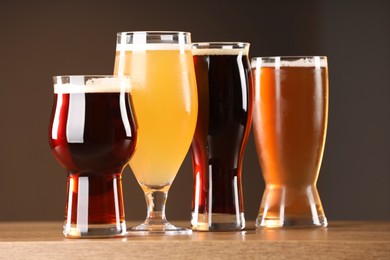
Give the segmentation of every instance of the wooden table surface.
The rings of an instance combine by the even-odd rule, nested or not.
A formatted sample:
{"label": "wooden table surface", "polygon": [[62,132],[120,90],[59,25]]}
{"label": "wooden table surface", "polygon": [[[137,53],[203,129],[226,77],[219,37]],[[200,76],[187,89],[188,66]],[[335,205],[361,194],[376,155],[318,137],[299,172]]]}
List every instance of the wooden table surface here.
{"label": "wooden table surface", "polygon": [[[65,239],[62,234],[62,222],[0,222],[0,259],[129,259],[133,258],[174,259],[281,259],[390,259],[390,221],[380,222],[368,222],[336,221],[330,223],[327,229],[283,229],[254,231],[253,223],[249,223],[248,230],[241,232],[195,232],[191,235],[169,236],[159,235],[131,236],[124,238],[98,239]],[[188,222],[174,222],[175,224],[188,226]],[[137,223],[131,222],[126,225],[131,226]]]}

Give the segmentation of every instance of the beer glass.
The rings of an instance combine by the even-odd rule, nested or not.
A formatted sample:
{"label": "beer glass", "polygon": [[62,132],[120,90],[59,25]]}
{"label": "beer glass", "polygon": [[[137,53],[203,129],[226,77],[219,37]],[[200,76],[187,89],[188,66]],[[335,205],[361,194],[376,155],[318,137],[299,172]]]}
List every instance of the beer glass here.
{"label": "beer glass", "polygon": [[328,114],[328,80],[327,57],[313,56],[315,57],[284,57],[252,58],[251,63],[255,86],[255,97],[253,118],[255,142],[263,176],[265,180],[266,186],[256,223],[256,227],[327,227],[327,222],[316,186],[323,154],[326,135]]}
{"label": "beer glass", "polygon": [[125,235],[126,229],[122,191],[121,172],[129,160],[135,148],[137,133],[131,102],[130,87],[131,87],[130,78],[126,77],[100,76],[55,76],[54,81],[54,103],[51,116],[49,130],[49,142],[51,150],[57,160],[68,173],[67,194],[67,201],[65,213],[64,232],[65,237],[106,237]]}
{"label": "beer glass", "polygon": [[186,234],[191,233],[190,229],[176,227],[167,221],[165,213],[165,207],[168,191],[189,149],[195,129],[198,109],[196,82],[191,46],[190,32],[123,32],[117,34],[117,47],[114,73],[120,75],[130,75],[133,83],[132,93],[139,129],[136,150],[130,162],[130,166],[145,195],[147,207],[147,217],[143,223],[128,230],[129,232],[141,231],[137,234],[147,234],[151,232],[169,234]]}
{"label": "beer glass", "polygon": [[237,42],[213,42],[211,43],[196,43],[192,45],[198,89],[199,112],[196,129],[191,148],[194,182],[194,189],[192,205],[192,229],[204,231],[218,231],[241,230],[245,228],[245,223],[243,203],[243,195],[241,186],[242,172],[242,162],[244,150],[250,130],[252,115],[252,84],[250,68],[248,57],[249,44]]}

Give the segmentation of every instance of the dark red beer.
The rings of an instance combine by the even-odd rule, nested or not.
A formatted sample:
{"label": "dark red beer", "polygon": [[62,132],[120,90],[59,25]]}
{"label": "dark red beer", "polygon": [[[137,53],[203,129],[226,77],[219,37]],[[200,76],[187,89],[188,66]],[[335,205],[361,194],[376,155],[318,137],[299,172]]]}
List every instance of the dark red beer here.
{"label": "dark red beer", "polygon": [[[252,97],[251,76],[247,54],[249,46],[242,45],[226,50],[216,47],[218,49],[201,49],[193,52],[198,89],[198,99],[199,105],[197,126],[191,148],[194,174],[193,222],[193,229],[206,230],[241,229],[245,227],[245,223],[228,223],[231,215],[234,222],[237,215],[242,215],[243,222],[243,201],[241,185],[241,173],[243,152],[249,132],[252,113]],[[206,219],[210,213],[215,218],[211,223],[201,223],[202,213]]]}
{"label": "dark red beer", "polygon": [[90,92],[86,93],[56,93],[52,113],[49,130],[49,141],[51,149],[56,159],[68,171],[68,199],[65,214],[66,223],[70,225],[75,224],[86,216],[80,216],[80,207],[84,205],[87,209],[81,209],[87,214],[87,225],[94,225],[102,224],[107,225],[119,222],[124,223],[124,212],[121,179],[121,172],[129,160],[134,150],[136,142],[136,127],[130,99],[130,94],[125,92],[108,92],[96,93]]}

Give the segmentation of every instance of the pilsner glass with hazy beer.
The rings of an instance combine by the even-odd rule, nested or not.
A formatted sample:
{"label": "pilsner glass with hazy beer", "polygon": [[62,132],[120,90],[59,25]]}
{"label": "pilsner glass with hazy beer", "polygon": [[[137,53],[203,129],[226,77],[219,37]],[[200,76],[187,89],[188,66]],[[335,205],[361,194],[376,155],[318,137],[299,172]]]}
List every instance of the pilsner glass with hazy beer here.
{"label": "pilsner glass with hazy beer", "polygon": [[54,102],[49,129],[49,142],[52,152],[59,163],[66,169],[68,174],[67,201],[65,213],[64,235],[68,237],[107,237],[124,235],[126,231],[123,200],[121,174],[123,169],[129,160],[135,148],[137,132],[131,103],[130,86],[130,78],[126,77],[100,76],[56,76],[54,80]]}
{"label": "pilsner glass with hazy beer", "polygon": [[192,45],[198,89],[199,111],[197,125],[191,148],[194,180],[194,191],[192,205],[192,218],[191,223],[194,230],[212,231],[241,230],[245,228],[245,222],[243,204],[243,197],[241,185],[242,167],[242,161],[245,145],[249,134],[252,116],[252,83],[248,57],[249,43],[215,43],[196,43]]}
{"label": "pilsner glass with hazy beer", "polygon": [[168,191],[188,151],[192,140],[196,125],[198,105],[195,73],[191,47],[190,33],[182,32],[125,32],[117,34],[117,48],[114,73],[120,75],[130,75],[133,83],[132,93],[139,129],[136,150],[130,162],[131,169],[145,194],[147,206],[147,216],[144,223],[128,231],[155,232],[170,234],[189,234],[192,230],[174,226],[167,221],[165,214],[165,205]]}
{"label": "pilsner glass with hazy beer", "polygon": [[326,227],[327,222],[316,186],[323,154],[327,127],[328,111],[328,80],[327,57],[283,57],[253,58],[251,62],[252,71],[254,76],[255,90],[254,115],[253,120],[255,141],[264,179],[266,186],[256,223],[257,227],[319,226]]}

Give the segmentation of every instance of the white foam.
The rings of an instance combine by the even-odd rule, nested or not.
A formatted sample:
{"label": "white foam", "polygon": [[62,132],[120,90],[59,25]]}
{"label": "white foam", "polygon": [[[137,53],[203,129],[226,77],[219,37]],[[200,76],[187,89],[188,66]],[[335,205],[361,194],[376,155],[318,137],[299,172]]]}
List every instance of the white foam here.
{"label": "white foam", "polygon": [[190,50],[192,45],[188,44],[172,44],[160,43],[156,43],[154,44],[117,44],[116,46],[116,50],[119,51],[137,51],[156,50]]}
{"label": "white foam", "polygon": [[241,48],[232,48],[232,46],[224,46],[224,48],[192,48],[192,54],[195,55],[248,55],[249,50],[249,46],[248,46]]}
{"label": "white foam", "polygon": [[317,56],[313,56],[313,57],[302,58],[286,57],[290,60],[283,60],[283,57],[263,58],[256,58],[252,59],[251,66],[253,69],[257,66],[264,67],[273,67],[277,68],[284,67],[310,67],[323,68],[327,67],[327,61],[326,57]]}
{"label": "white foam", "polygon": [[85,84],[69,83],[60,83],[54,84],[54,93],[58,94],[79,93],[112,93],[131,92],[131,83],[129,78],[94,78],[89,80]]}

